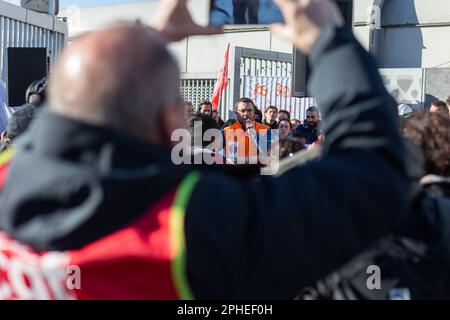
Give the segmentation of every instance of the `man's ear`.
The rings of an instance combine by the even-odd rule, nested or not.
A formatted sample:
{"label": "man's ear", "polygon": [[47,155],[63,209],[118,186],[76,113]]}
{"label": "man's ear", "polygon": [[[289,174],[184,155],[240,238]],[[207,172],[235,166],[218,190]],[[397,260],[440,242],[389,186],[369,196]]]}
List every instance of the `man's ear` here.
{"label": "man's ear", "polygon": [[168,135],[168,128],[166,123],[165,112],[161,112],[163,113],[158,114],[156,121],[156,128],[157,134],[154,135],[159,135],[158,139],[160,143],[161,144],[165,145],[169,145],[168,142],[170,142],[171,135]]}
{"label": "man's ear", "polygon": [[184,111],[184,108],[173,105],[166,105],[163,110],[159,115],[157,121],[158,127],[158,132],[160,136],[160,142],[165,145],[171,146],[173,143],[171,139],[173,132],[178,129],[186,129],[186,123]]}

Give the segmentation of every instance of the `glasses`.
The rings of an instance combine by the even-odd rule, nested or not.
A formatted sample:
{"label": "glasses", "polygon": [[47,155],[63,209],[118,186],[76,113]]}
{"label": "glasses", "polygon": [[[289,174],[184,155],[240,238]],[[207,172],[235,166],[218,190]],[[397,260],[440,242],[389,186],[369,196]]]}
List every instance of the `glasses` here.
{"label": "glasses", "polygon": [[245,113],[250,113],[254,112],[254,109],[239,109],[237,110],[239,113],[243,113],[247,112]]}

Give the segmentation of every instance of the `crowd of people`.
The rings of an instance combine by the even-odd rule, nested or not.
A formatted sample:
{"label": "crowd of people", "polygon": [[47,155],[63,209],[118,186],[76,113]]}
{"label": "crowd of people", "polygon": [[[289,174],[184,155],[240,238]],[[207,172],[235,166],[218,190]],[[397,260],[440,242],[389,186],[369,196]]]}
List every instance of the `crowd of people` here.
{"label": "crowd of people", "polygon": [[6,130],[2,132],[1,137],[2,149],[10,147],[14,141],[26,131],[35,117],[38,110],[44,103],[46,98],[47,80],[46,78],[42,79],[39,79],[30,84],[25,93],[25,99],[26,103],[18,108],[9,119],[8,121]]}
{"label": "crowd of people", "polygon": [[[270,146],[273,130],[277,130],[277,138],[284,147],[284,152],[277,153],[277,156],[282,159],[298,151],[319,146],[323,141],[323,135],[321,131],[321,118],[319,108],[312,106],[307,109],[305,120],[291,119],[291,115],[289,111],[285,110],[280,110],[275,106],[267,106],[263,114],[250,98],[241,98],[236,103],[234,107],[236,117],[224,122],[213,107],[212,103],[206,99],[201,101],[196,109],[191,102],[185,102],[185,114],[188,121],[188,127],[193,128],[195,121],[191,121],[194,119],[204,124],[203,134],[212,127],[205,122],[205,117],[214,119],[219,127],[214,129],[223,131],[222,137],[223,142],[217,146],[222,146],[224,156],[230,155],[227,149],[230,145],[236,145],[238,140],[242,138],[242,144],[247,146],[245,151],[243,150],[243,156],[248,162],[251,157],[249,153],[252,143],[248,136],[248,129],[255,130],[256,144],[261,145],[260,136],[268,135],[268,139],[262,140],[270,151],[271,145]],[[241,129],[243,137],[239,137],[237,133]],[[286,150],[286,146],[292,146],[294,149]],[[254,157],[258,155],[257,145]],[[259,112],[265,116],[258,117]],[[201,143],[207,145],[206,140]],[[291,139],[290,143],[284,142]],[[278,148],[280,144],[275,145]],[[231,130],[232,134],[228,134]]]}
{"label": "crowd of people", "polygon": [[[285,110],[280,110],[275,106],[268,106],[262,113],[252,100],[248,98],[242,98],[237,101],[235,108],[236,117],[224,122],[213,107],[212,103],[207,99],[201,101],[196,109],[191,102],[185,102],[185,113],[188,120],[188,128],[193,129],[195,121],[201,122],[204,128],[202,134],[211,129],[221,130],[225,133],[231,129],[235,131],[240,129],[244,131],[255,128],[257,136],[263,131],[278,130],[278,136],[279,142],[276,147],[283,146],[282,151],[277,153],[278,159],[283,159],[299,151],[320,146],[324,141],[325,137],[321,130],[321,116],[319,108],[315,106],[309,107],[306,111],[306,115],[304,121],[292,119],[289,111]],[[400,119],[406,119],[412,116],[426,112],[433,113],[437,113],[450,118],[450,96],[446,102],[438,100],[433,101],[430,106],[423,111],[415,110],[409,105],[402,104],[398,106],[398,114]],[[226,149],[227,144],[238,141],[235,136],[232,140],[223,134],[224,143],[215,145]],[[209,118],[215,120],[216,126],[212,126],[209,122]],[[252,122],[250,128],[246,123],[247,119],[251,119]],[[209,144],[209,141],[202,141],[202,146],[205,147]],[[257,117],[258,111],[265,116],[261,117]],[[251,145],[251,141],[244,141],[242,142]],[[249,158],[248,151],[244,155]],[[219,153],[220,155],[220,150],[213,150]]]}
{"label": "crowd of people", "polygon": [[[235,119],[223,121],[208,99],[196,106],[183,100],[179,92],[180,72],[166,44],[193,35],[217,34],[220,30],[196,26],[188,12],[186,0],[163,0],[150,27],[141,24],[117,23],[80,37],[63,53],[51,77],[32,84],[26,94],[27,104],[12,117],[2,138],[4,149],[0,156],[0,299],[409,299],[450,299],[450,224],[450,123],[449,102],[434,102],[429,111],[420,112],[397,106],[386,90],[374,60],[345,26],[339,10],[332,0],[277,0],[286,22],[271,28],[309,57],[312,72],[310,90],[319,105],[307,108],[305,120],[292,119],[289,112],[270,105],[262,113],[251,99],[243,97],[234,103]],[[210,165],[174,164],[174,133],[182,128],[188,130],[192,157],[206,153],[217,161]],[[282,161],[276,176],[261,176],[259,158],[275,140]],[[80,286],[68,287],[66,270],[75,265],[80,271]],[[375,266],[381,271],[380,279],[371,284],[367,270]],[[204,139],[208,130],[219,132],[210,139]]]}

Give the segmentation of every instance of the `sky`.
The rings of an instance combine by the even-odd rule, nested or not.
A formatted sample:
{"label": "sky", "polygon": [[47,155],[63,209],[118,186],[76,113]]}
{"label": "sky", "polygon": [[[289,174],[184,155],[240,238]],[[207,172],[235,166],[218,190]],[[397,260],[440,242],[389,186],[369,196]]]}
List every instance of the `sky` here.
{"label": "sky", "polygon": [[111,4],[129,3],[136,2],[144,2],[149,0],[60,0],[60,8],[63,9],[69,7],[67,6],[76,5],[82,7],[93,6]]}
{"label": "sky", "polygon": [[[95,6],[100,5],[115,4],[128,3],[137,2],[154,1],[158,1],[156,0],[60,0],[60,9],[64,9],[72,5],[77,5],[81,7]],[[20,0],[3,0],[10,3],[15,4],[20,6]]]}

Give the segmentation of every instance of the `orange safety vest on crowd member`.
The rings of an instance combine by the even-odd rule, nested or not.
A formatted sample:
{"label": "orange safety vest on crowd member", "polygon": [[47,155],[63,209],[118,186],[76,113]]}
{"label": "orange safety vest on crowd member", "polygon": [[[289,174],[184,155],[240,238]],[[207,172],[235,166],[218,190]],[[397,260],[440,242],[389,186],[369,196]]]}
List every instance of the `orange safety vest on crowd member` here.
{"label": "orange safety vest on crowd member", "polygon": [[224,129],[224,147],[226,156],[238,161],[238,163],[257,163],[258,156],[261,154],[261,150],[265,150],[267,151],[270,145],[271,129],[270,127],[254,121],[253,128],[251,129],[256,136],[252,136],[252,132],[247,131],[238,120],[236,123]]}

